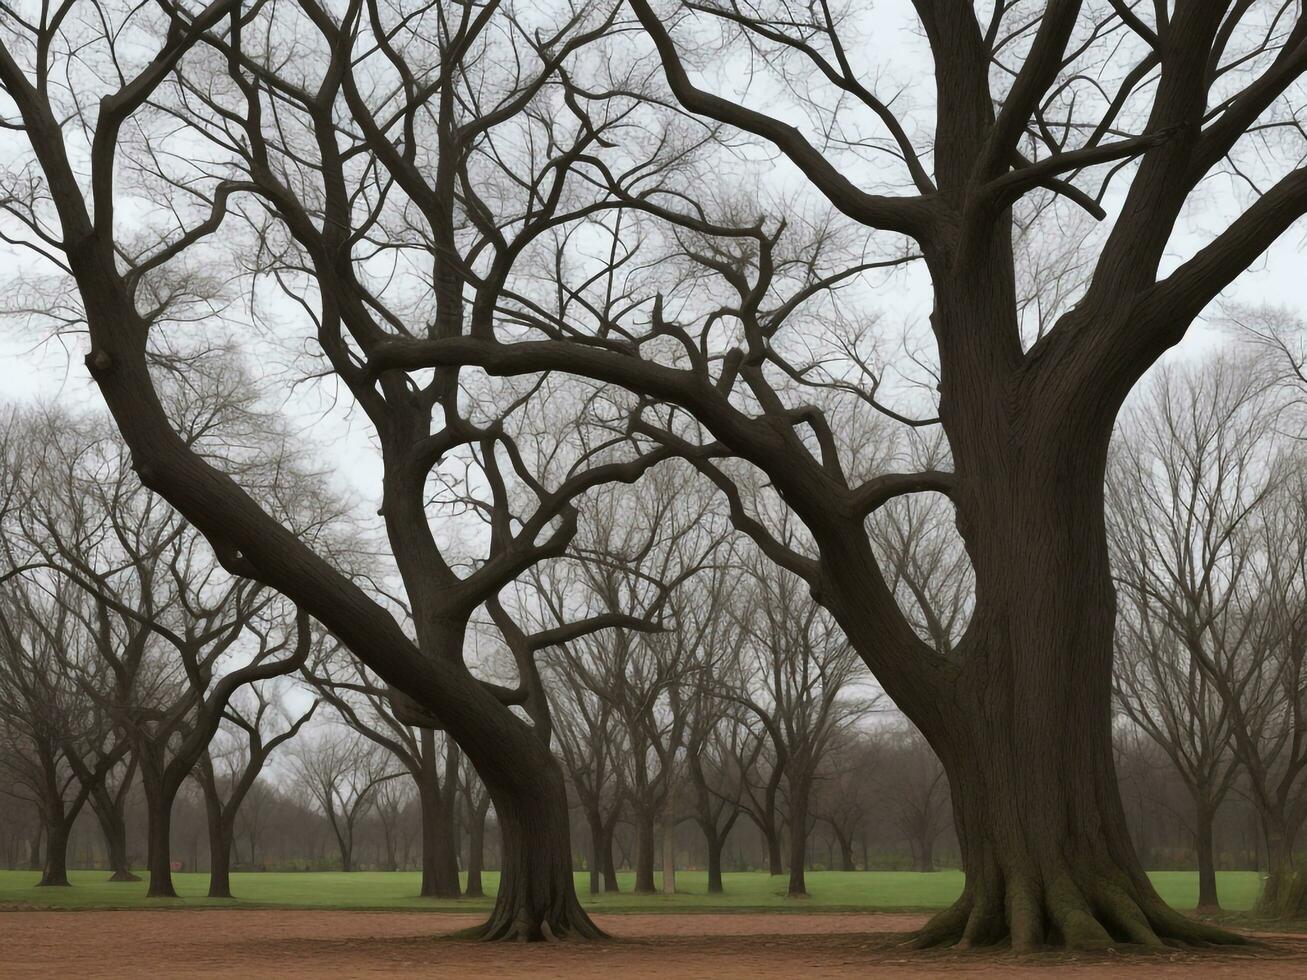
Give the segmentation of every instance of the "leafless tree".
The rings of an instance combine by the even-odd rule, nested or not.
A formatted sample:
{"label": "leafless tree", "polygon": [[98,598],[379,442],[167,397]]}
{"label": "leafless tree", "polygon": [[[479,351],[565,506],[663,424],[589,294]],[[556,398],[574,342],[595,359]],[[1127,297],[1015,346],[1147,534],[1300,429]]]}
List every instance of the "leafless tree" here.
{"label": "leafless tree", "polygon": [[1248,597],[1256,577],[1255,536],[1248,532],[1278,479],[1274,441],[1280,401],[1254,363],[1222,360],[1160,374],[1142,402],[1123,422],[1109,472],[1109,528],[1123,607],[1117,623],[1120,640],[1115,681],[1118,704],[1168,755],[1192,796],[1200,884],[1199,907],[1218,907],[1212,836],[1215,811],[1233,784],[1237,771],[1231,724],[1235,707],[1222,695],[1223,686],[1206,667],[1258,658],[1259,623],[1249,617]]}
{"label": "leafless tree", "polygon": [[[0,77],[44,185],[20,176],[10,211],[33,247],[74,278],[92,341],[87,363],[135,455],[141,476],[206,533],[230,570],[258,576],[319,618],[384,677],[436,712],[477,763],[506,831],[507,873],[493,932],[590,932],[570,890],[563,780],[543,744],[460,662],[467,617],[530,561],[542,531],[565,518],[575,484],[543,491],[540,509],[469,578],[455,577],[434,547],[422,501],[431,461],[456,445],[503,444],[495,418],[480,426],[458,410],[459,366],[501,374],[571,373],[633,392],[643,410],[629,431],[642,442],[617,478],[634,478],[661,452],[687,456],[725,493],[739,528],[819,596],[888,693],[929,740],[949,773],[968,874],[964,897],[923,932],[921,942],[1101,945],[1121,936],[1141,942],[1221,940],[1223,933],[1175,914],[1156,895],[1131,850],[1113,772],[1110,699],[1114,601],[1101,493],[1114,417],[1130,388],[1212,300],[1307,210],[1307,180],[1292,112],[1307,62],[1307,13],[1276,1],[1188,0],[1173,5],[1047,0],[985,5],[912,0],[937,79],[932,122],[900,117],[872,71],[850,60],[863,8],[694,2],[571,9],[535,24],[498,5],[434,4],[397,15],[357,0],[338,10],[216,1],[198,11],[135,6],[121,18],[5,15]],[[385,516],[413,604],[418,644],[369,596],[308,549],[178,438],[156,398],[146,361],[160,269],[192,260],[245,199],[269,270],[307,269],[321,294],[307,311],[333,371],[375,423],[387,455]],[[841,451],[836,414],[812,403],[812,387],[906,422],[927,422],[888,407],[878,369],[857,346],[832,367],[782,330],[871,264],[864,253],[823,270],[824,250],[804,259],[773,223],[721,213],[689,192],[697,177],[665,98],[614,57],[586,58],[628,7],[653,46],[675,102],[716,135],[745,133],[780,153],[859,235],[892,239],[882,263],[903,260],[909,238],[932,277],[940,420],[949,442],[953,471],[878,471]],[[890,497],[928,490],[950,495],[976,576],[976,603],[965,636],[948,655],[929,648],[902,613],[879,567],[865,519]],[[1080,295],[1043,310],[1033,344],[1018,300],[1013,209],[1040,195],[1104,219],[1112,178],[1127,181]],[[702,270],[694,294],[726,298],[702,314],[590,270],[555,261],[555,289],[513,272],[534,246],[607,221],[607,266],[635,266],[622,242],[663,223],[681,258]],[[692,75],[681,51],[704,43],[704,26],[726,42],[719,65],[760,52],[790,82],[798,65],[812,81],[792,89],[820,138]],[[1186,206],[1221,171],[1238,175],[1255,199],[1237,218],[1164,274],[1161,266]],[[139,249],[123,243],[113,220],[126,159],[182,200]],[[775,538],[718,459],[729,454],[760,469],[812,538],[797,548]],[[422,301],[385,293],[391,256],[416,255]],[[149,112],[180,121],[173,153],[135,135]],[[526,825],[517,815],[527,800],[560,816]],[[80,76],[92,53],[117,70]],[[520,928],[511,909],[541,896]],[[647,403],[678,405],[676,426]]]}
{"label": "leafless tree", "polygon": [[339,850],[342,870],[349,873],[355,870],[354,852],[355,832],[361,820],[374,805],[379,787],[385,782],[399,778],[403,773],[394,770],[388,752],[373,744],[358,739],[341,730],[314,732],[315,737],[296,746],[294,761],[298,779],[329,822]]}
{"label": "leafless tree", "polygon": [[247,684],[224,708],[223,718],[232,730],[233,741],[224,752],[217,752],[213,740],[198,760],[195,773],[204,795],[209,835],[210,865],[209,898],[232,898],[230,872],[238,814],[277,748],[293,740],[313,715],[319,703],[316,699],[303,711],[294,716],[288,711],[272,682]]}

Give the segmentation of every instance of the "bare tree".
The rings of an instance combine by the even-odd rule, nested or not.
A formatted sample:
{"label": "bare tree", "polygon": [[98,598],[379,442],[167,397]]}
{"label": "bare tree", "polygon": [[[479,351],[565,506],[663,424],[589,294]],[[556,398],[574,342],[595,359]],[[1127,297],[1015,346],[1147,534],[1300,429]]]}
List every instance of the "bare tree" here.
{"label": "bare tree", "polygon": [[1211,361],[1198,368],[1163,372],[1151,386],[1145,400],[1124,420],[1109,473],[1109,527],[1118,582],[1125,601],[1118,622],[1120,641],[1115,678],[1117,700],[1124,712],[1166,752],[1193,798],[1200,907],[1219,908],[1214,861],[1213,824],[1216,810],[1232,786],[1238,769],[1232,729],[1233,706],[1208,667],[1256,658],[1260,631],[1246,600],[1255,579],[1254,536],[1247,532],[1277,481],[1273,435],[1281,412],[1278,398],[1254,363]]}
{"label": "bare tree", "polygon": [[196,774],[204,794],[209,835],[210,867],[209,898],[231,898],[230,871],[238,816],[251,790],[256,784],[273,753],[296,736],[313,715],[319,703],[316,699],[302,712],[293,718],[269,682],[249,684],[227,704],[222,717],[233,731],[234,741],[225,752],[216,753],[212,741],[197,763]]}
{"label": "bare tree", "polygon": [[294,758],[298,779],[329,822],[339,850],[342,871],[355,871],[355,832],[361,820],[375,804],[380,785],[403,775],[392,769],[389,754],[377,746],[362,742],[342,731],[323,731],[306,744],[297,745]]}
{"label": "bare tree", "polygon": [[[773,560],[811,586],[890,695],[934,746],[950,776],[968,877],[964,896],[922,933],[921,942],[1102,945],[1120,936],[1147,943],[1230,938],[1165,907],[1132,854],[1113,771],[1110,715],[1114,601],[1101,493],[1114,417],[1131,387],[1213,299],[1307,210],[1307,171],[1298,160],[1292,109],[1306,61],[1307,14],[1274,2],[1188,2],[1140,7],[1066,0],[993,4],[983,23],[970,3],[912,0],[937,81],[929,147],[850,58],[858,11],[688,2],[666,17],[645,0],[628,0],[685,112],[774,147],[860,234],[914,242],[932,278],[942,424],[953,471],[875,472],[843,456],[829,413],[809,399],[813,385],[879,412],[886,394],[856,347],[833,372],[782,331],[813,298],[868,267],[865,255],[823,271],[818,260],[776,263],[780,232],[685,200],[694,175],[657,94],[606,57],[584,62],[585,47],[609,34],[616,10],[579,8],[532,29],[497,5],[433,5],[394,16],[356,0],[340,12],[216,1],[197,12],[135,7],[122,25],[61,15],[32,23],[6,10],[0,76],[45,184],[20,180],[11,212],[35,249],[74,277],[92,339],[88,363],[149,484],[206,532],[230,570],[256,574],[324,622],[384,676],[438,713],[486,779],[505,830],[506,876],[493,932],[590,932],[570,890],[563,779],[542,743],[460,662],[467,617],[525,564],[541,532],[564,514],[571,492],[546,491],[539,513],[468,578],[456,580],[434,548],[422,502],[429,461],[453,445],[501,441],[495,427],[467,422],[455,401],[459,365],[504,375],[565,371],[678,406],[707,432],[644,415],[631,432],[694,461],[727,495],[735,521]],[[308,268],[324,297],[310,312],[332,370],[375,422],[387,455],[385,517],[415,607],[416,645],[380,606],[302,544],[176,436],[156,398],[145,355],[155,307],[141,283],[204,243],[244,195],[259,197],[249,216],[281,269]],[[978,583],[968,633],[950,655],[929,648],[901,612],[879,568],[865,518],[891,497],[929,489],[950,494]],[[510,274],[536,240],[597,223],[645,220],[699,236],[679,252],[703,270],[694,291],[727,298],[698,320],[651,295],[594,303],[613,281],[559,261],[553,298]],[[1103,219],[1109,180],[1129,179],[1079,298],[1042,313],[1038,339],[1027,347],[1018,297],[1012,211],[1028,196],[1050,195]],[[790,122],[703,87],[679,54],[704,22],[729,42],[720,64],[760,49],[781,72],[797,62],[812,79],[799,101],[816,116],[819,144]],[[148,104],[194,124],[173,154],[148,146],[130,160],[195,207],[162,209],[182,225],[133,250],[115,235],[114,209],[128,133]],[[1225,168],[1245,176],[1254,151],[1253,204],[1174,268],[1161,269],[1181,216],[1208,176]],[[774,537],[715,460],[729,453],[761,469],[812,537],[797,550]],[[385,292],[376,254],[416,253],[434,317]],[[102,83],[76,71],[92,50],[117,69]],[[557,815],[527,825],[517,814],[530,802]],[[889,170],[869,173],[865,155],[883,150]],[[510,928],[516,903],[532,904],[525,927]],[[630,264],[616,234],[609,264]],[[429,418],[439,403],[446,423],[433,438]],[[480,57],[505,37],[511,57]],[[518,155],[498,151],[513,125]],[[1267,134],[1291,144],[1282,164]],[[593,85],[571,83],[573,69],[595,75]],[[217,159],[195,163],[199,138]],[[637,108],[654,118],[624,127]],[[50,80],[73,78],[71,96]]]}

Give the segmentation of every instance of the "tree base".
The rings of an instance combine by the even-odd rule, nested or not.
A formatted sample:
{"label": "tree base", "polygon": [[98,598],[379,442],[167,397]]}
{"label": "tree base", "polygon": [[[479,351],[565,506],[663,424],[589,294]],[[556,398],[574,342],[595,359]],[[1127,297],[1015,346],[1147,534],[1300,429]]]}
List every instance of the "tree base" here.
{"label": "tree base", "polygon": [[487,922],[479,926],[454,933],[448,938],[492,942],[549,942],[606,940],[610,938],[589,917],[574,899],[544,913],[533,913],[527,909],[502,908],[497,905]]}
{"label": "tree base", "polygon": [[115,873],[107,880],[111,882],[138,882],[142,880],[141,877],[129,871],[122,870]]}
{"label": "tree base", "polygon": [[1033,882],[1009,883],[1006,889],[984,882],[968,886],[962,897],[952,906],[938,914],[908,940],[909,947],[920,949],[950,946],[961,949],[1006,945],[1019,952],[1048,948],[1087,950],[1102,949],[1123,944],[1155,948],[1167,947],[1196,948],[1254,944],[1248,937],[1194,920],[1172,909],[1158,898],[1101,878],[1084,887],[1064,878],[1041,890]]}

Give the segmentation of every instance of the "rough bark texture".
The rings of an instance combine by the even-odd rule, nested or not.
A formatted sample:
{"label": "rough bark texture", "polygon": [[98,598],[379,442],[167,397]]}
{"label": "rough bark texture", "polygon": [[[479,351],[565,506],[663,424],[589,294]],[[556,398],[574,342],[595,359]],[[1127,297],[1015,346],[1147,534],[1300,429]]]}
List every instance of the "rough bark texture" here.
{"label": "rough bark texture", "polygon": [[[1001,489],[1002,499],[963,501],[958,518],[978,575],[977,621],[973,622],[950,704],[916,710],[914,719],[938,752],[949,777],[967,879],[963,897],[922,931],[920,944],[987,945],[1007,939],[1019,950],[1050,944],[1092,948],[1122,941],[1155,946],[1171,941],[1218,942],[1234,938],[1175,913],[1156,894],[1131,848],[1116,779],[1111,734],[1111,666],[1115,602],[1103,530],[1101,482],[1106,443],[1062,432],[1063,447],[1032,448],[1024,458],[1039,461]],[[1000,479],[985,483],[996,494]]]}
{"label": "rough bark texture", "polygon": [[495,753],[494,760],[478,758],[477,745],[464,745],[486,785],[497,814],[502,838],[501,878],[495,905],[488,921],[468,934],[480,939],[526,941],[604,938],[604,934],[588,917],[577,899],[572,871],[568,800],[561,767],[536,735],[522,726],[509,753]]}

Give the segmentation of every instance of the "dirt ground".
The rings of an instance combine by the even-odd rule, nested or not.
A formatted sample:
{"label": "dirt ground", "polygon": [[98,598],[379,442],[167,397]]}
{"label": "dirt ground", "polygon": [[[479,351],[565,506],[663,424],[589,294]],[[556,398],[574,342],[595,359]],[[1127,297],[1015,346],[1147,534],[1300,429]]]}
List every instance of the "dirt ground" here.
{"label": "dirt ground", "polygon": [[1019,957],[1006,953],[911,952],[898,947],[896,935],[922,924],[919,916],[866,914],[680,914],[596,916],[598,923],[619,941],[605,943],[513,946],[441,939],[440,934],[477,924],[477,917],[433,913],[251,910],[155,910],[147,911],[0,911],[0,977],[273,977],[281,979],[312,977],[446,976],[461,979],[512,977],[641,980],[672,977],[743,978],[922,977],[1140,977],[1205,977],[1282,978],[1307,976],[1307,937],[1267,937],[1263,947],[1239,953],[1113,952],[1092,955],[1052,954]]}

